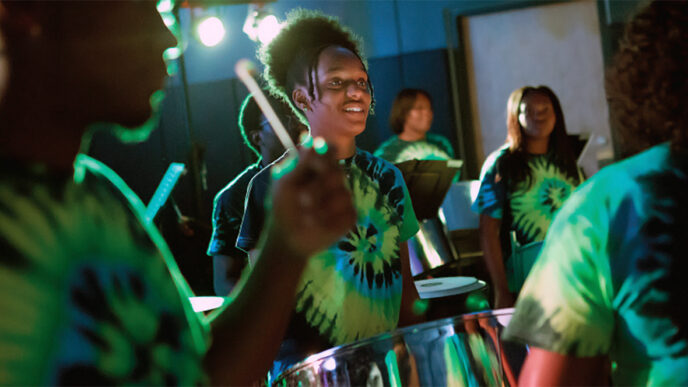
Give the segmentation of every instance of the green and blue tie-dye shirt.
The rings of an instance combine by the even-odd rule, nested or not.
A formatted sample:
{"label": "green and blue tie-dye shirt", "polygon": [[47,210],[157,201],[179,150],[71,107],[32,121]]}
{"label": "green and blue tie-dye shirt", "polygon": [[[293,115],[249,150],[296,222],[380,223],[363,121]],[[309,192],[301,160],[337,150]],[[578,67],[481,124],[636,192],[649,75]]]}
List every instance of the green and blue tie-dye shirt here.
{"label": "green and blue tie-dye shirt", "polygon": [[[554,220],[539,257],[521,292],[513,318],[505,333],[505,339],[517,340],[550,351],[577,357],[585,357],[608,354],[613,362],[612,375],[614,383],[620,385],[688,385],[688,341],[685,334],[686,322],[670,318],[671,311],[686,310],[685,258],[688,241],[688,204],[685,193],[688,188],[687,168],[678,171],[671,167],[668,145],[663,144],[600,171],[572,195]],[[683,271],[674,269],[668,264],[673,259],[679,259],[677,267],[683,266]],[[677,330],[682,325],[683,335]]]}
{"label": "green and blue tie-dye shirt", "polygon": [[[295,311],[277,360],[281,369],[314,353],[320,352],[328,348],[372,336],[396,328],[401,304],[402,284],[400,245],[414,235],[419,228],[405,183],[399,170],[389,163],[357,148],[355,155],[346,161],[345,167],[358,216],[357,225],[330,248],[311,257],[298,287]],[[264,169],[252,181],[246,210],[237,246],[249,252],[256,246],[265,215],[263,206],[271,177],[268,169]]]}
{"label": "green and blue tie-dye shirt", "polygon": [[394,136],[382,143],[374,153],[374,155],[395,164],[414,159],[423,160],[448,160],[454,158],[454,153],[452,145],[446,137],[436,134],[428,133],[425,140],[415,141],[411,142],[402,140],[397,136]]}
{"label": "green and blue tie-dye shirt", "polygon": [[509,256],[511,249],[509,241],[510,233],[515,231],[517,241],[522,245],[543,240],[546,234],[553,217],[582,179],[582,173],[577,179],[569,177],[566,172],[551,161],[549,155],[530,155],[527,159],[531,174],[530,184],[523,182],[516,184],[507,184],[507,180],[498,173],[498,164],[503,156],[509,149],[506,145],[488,156],[481,170],[481,182],[478,195],[472,206],[473,211],[498,219],[502,219],[502,227],[501,231],[503,255],[505,259]]}
{"label": "green and blue tie-dye shirt", "polygon": [[76,175],[50,173],[46,168],[4,160],[0,166],[0,334],[0,385],[86,384],[95,385],[126,384],[196,384],[207,381],[200,363],[208,342],[204,325],[191,309],[188,299],[191,294],[162,239],[152,226],[142,223],[143,204],[110,169],[85,156],[79,156],[75,165]]}

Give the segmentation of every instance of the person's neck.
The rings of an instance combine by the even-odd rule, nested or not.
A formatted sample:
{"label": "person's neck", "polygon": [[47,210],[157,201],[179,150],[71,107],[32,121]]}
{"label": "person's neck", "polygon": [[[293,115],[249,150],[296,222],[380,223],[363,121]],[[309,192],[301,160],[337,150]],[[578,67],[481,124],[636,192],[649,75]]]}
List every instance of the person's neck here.
{"label": "person's neck", "polygon": [[73,119],[56,119],[51,115],[41,110],[41,104],[36,104],[26,108],[7,106],[0,110],[0,114],[3,118],[0,131],[0,150],[4,156],[24,162],[44,164],[50,169],[59,170],[71,170],[76,156],[80,149],[82,137],[85,131],[85,125],[76,123]]}
{"label": "person's neck", "polygon": [[355,140],[352,140],[347,143],[342,143],[336,144],[335,153],[334,155],[337,160],[343,160],[354,156],[356,151],[356,147]]}
{"label": "person's neck", "polygon": [[264,151],[262,152],[261,153],[261,159],[260,163],[262,167],[264,167],[270,164],[279,158],[282,154],[276,154],[268,151]]}
{"label": "person's neck", "polygon": [[[334,149],[334,156],[337,160],[341,160],[346,159],[351,157],[355,154],[356,148],[355,138],[347,137],[331,137],[329,138],[324,138],[330,149]],[[318,137],[316,133],[312,137]]]}
{"label": "person's neck", "polygon": [[398,138],[404,141],[411,142],[423,140],[426,138],[426,134],[427,133],[423,132],[414,131],[410,129],[405,129],[399,134]]}
{"label": "person's neck", "polygon": [[525,149],[528,153],[533,154],[545,154],[548,150],[549,138],[537,138],[533,139],[529,138],[525,140]]}

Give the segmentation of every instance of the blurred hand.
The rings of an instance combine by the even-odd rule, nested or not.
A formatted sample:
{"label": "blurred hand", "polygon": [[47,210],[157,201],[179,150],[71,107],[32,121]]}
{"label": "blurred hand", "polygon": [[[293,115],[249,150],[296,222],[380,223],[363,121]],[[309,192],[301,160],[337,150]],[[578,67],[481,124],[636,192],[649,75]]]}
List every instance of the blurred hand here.
{"label": "blurred hand", "polygon": [[[272,210],[269,216],[266,244],[278,244],[273,246],[285,249],[285,253],[302,257],[308,257],[327,248],[337,241],[355,225],[357,216],[350,192],[346,185],[344,174],[331,151],[321,156],[310,148],[300,148],[298,162],[294,169],[272,182]],[[295,162],[288,159],[284,163]]]}

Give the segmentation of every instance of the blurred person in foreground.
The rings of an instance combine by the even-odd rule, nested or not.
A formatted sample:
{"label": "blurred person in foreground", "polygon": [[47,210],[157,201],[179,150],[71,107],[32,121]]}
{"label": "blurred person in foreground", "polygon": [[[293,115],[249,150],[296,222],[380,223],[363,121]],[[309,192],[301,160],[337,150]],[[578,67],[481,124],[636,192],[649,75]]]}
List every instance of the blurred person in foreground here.
{"label": "blurred person in foreground", "polygon": [[615,385],[688,385],[688,309],[686,305],[685,280],[688,276],[688,199],[688,111],[684,105],[688,95],[688,38],[688,5],[685,1],[667,2],[655,1],[643,8],[626,27],[619,51],[607,75],[607,92],[612,122],[619,132],[620,147],[627,159],[603,169],[574,193],[554,220],[539,258],[519,297],[514,315],[504,337],[530,344],[530,351],[520,377],[520,385],[585,385],[609,383],[609,372]]}
{"label": "blurred person in foreground", "polygon": [[[167,76],[161,53],[176,43],[152,2],[116,1],[0,2],[0,33],[4,39],[10,77],[0,107],[0,309],[0,385],[77,384],[100,385],[121,384],[249,384],[265,373],[281,340],[293,302],[296,285],[309,255],[332,243],[352,226],[355,216],[350,196],[335,160],[303,149],[297,166],[274,186],[275,195],[261,241],[261,259],[236,296],[212,322],[193,312],[189,300],[191,293],[159,232],[143,218],[144,205],[116,174],[94,159],[78,154],[82,137],[91,123],[114,122],[122,136],[138,134],[134,128],[150,121],[153,110],[148,100]],[[269,314],[255,304],[271,304]]]}

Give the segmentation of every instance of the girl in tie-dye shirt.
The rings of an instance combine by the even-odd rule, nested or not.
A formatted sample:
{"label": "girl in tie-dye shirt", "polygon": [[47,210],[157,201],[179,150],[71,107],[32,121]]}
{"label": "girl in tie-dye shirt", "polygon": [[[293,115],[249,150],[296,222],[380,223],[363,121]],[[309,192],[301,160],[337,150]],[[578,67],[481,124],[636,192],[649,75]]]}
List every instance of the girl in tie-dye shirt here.
{"label": "girl in tie-dye shirt", "polygon": [[[275,374],[311,354],[336,346],[392,330],[398,326],[418,321],[411,308],[418,296],[410,274],[406,241],[418,231],[418,225],[402,174],[391,164],[355,147],[355,137],[364,130],[373,99],[367,68],[353,36],[334,19],[314,12],[299,10],[288,15],[287,25],[262,53],[262,60],[266,68],[266,77],[274,92],[289,102],[300,117],[308,122],[313,138],[321,137],[332,147],[345,170],[358,215],[357,225],[331,247],[312,256],[301,279],[291,323],[273,368]],[[246,210],[237,245],[253,255],[262,224],[265,200],[275,167],[261,171],[251,182]],[[264,309],[271,305],[258,305]]]}
{"label": "girl in tie-dye shirt", "polygon": [[473,210],[480,213],[480,234],[481,244],[494,289],[495,307],[499,308],[513,306],[514,294],[520,290],[522,275],[516,272],[526,264],[511,261],[512,245],[521,246],[543,240],[553,216],[574,189],[582,180],[582,175],[576,164],[568,143],[563,113],[556,95],[546,86],[533,87],[527,86],[516,90],[510,96],[507,109],[507,144],[490,155],[484,163],[481,174],[481,184],[478,196],[473,205]]}

